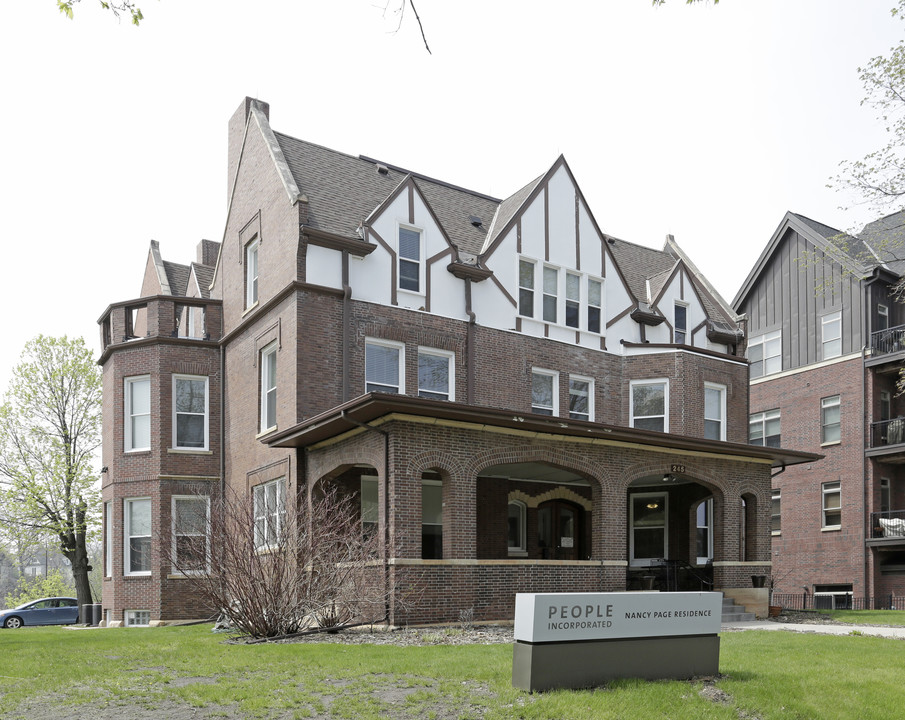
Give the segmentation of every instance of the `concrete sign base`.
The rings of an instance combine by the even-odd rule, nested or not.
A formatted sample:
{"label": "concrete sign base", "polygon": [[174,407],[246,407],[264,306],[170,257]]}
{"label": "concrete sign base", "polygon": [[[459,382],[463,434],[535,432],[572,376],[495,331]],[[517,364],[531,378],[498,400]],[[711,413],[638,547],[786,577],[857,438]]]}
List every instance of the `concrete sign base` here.
{"label": "concrete sign base", "polygon": [[719,671],[719,637],[715,635],[687,636],[533,644],[520,642],[514,644],[512,685],[531,692],[567,688],[582,688],[598,686],[617,678],[668,679],[685,679],[696,676],[717,675]]}

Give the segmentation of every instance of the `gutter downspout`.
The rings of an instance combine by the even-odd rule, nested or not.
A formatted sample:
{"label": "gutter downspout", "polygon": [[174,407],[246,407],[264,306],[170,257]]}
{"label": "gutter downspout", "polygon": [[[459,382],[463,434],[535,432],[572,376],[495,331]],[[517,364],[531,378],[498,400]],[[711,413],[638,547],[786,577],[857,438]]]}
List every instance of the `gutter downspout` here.
{"label": "gutter downspout", "polygon": [[475,344],[474,340],[476,320],[476,316],[472,307],[471,278],[465,277],[465,310],[468,320],[466,339],[466,402],[469,406],[474,404],[475,353]]}
{"label": "gutter downspout", "polygon": [[384,436],[384,556],[383,561],[386,593],[385,602],[385,621],[390,622],[389,590],[390,586],[390,577],[389,564],[390,536],[389,529],[390,525],[389,482],[389,450],[390,444],[388,431],[383,430],[361,422],[349,416],[346,410],[341,410],[341,418],[367,431],[375,432]]}
{"label": "gutter downspout", "polygon": [[221,343],[220,348],[220,405],[219,414],[220,418],[219,457],[220,493],[221,502],[225,501],[225,445],[224,441],[225,433],[225,404],[226,386],[225,363],[225,348]]}
{"label": "gutter downspout", "polygon": [[[864,574],[864,588],[866,597],[874,597],[873,588],[870,579],[869,567],[871,550],[866,543],[870,515],[869,510],[870,475],[869,470],[870,461],[864,453],[864,446],[862,441],[863,496],[862,541],[864,556],[863,570]],[[866,375],[868,371],[865,366],[866,356],[866,346],[862,344],[861,355],[862,364],[861,370],[862,438],[869,437],[870,427],[868,423],[866,403]]]}
{"label": "gutter downspout", "polygon": [[351,295],[349,259],[349,254],[348,250],[342,250],[342,286],[343,292],[342,311],[342,400],[346,403],[350,398],[350,375],[351,319]]}

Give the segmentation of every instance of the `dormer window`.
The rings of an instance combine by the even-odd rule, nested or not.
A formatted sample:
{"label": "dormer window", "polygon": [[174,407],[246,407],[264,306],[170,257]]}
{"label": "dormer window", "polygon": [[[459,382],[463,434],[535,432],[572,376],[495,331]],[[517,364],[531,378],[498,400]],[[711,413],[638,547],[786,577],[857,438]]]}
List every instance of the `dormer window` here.
{"label": "dormer window", "polygon": [[399,226],[398,258],[398,283],[399,289],[414,292],[421,292],[421,234],[420,230]]}
{"label": "dormer window", "polygon": [[676,302],[674,306],[674,343],[679,344],[686,344],[687,334],[687,305]]}

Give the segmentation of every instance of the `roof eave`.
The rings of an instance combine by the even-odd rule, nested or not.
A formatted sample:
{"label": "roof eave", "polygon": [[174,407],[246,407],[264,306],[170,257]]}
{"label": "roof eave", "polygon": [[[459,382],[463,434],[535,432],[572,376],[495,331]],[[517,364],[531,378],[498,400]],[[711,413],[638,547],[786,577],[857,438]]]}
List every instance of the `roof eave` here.
{"label": "roof eave", "polygon": [[401,415],[437,422],[448,421],[472,425],[476,428],[514,430],[541,435],[554,435],[664,448],[672,450],[736,457],[756,462],[770,462],[771,466],[778,467],[817,461],[822,455],[797,451],[710,440],[584,421],[538,415],[393,394],[368,393],[304,421],[293,427],[263,439],[271,447],[308,447],[341,435],[388,416]]}

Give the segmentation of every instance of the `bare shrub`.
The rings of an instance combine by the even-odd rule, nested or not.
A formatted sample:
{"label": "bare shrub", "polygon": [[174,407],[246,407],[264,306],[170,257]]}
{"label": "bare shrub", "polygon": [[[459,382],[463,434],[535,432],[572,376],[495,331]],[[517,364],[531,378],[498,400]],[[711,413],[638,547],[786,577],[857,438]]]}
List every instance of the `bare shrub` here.
{"label": "bare shrub", "polygon": [[196,536],[194,548],[190,542],[177,543],[168,556],[175,571],[187,576],[207,607],[223,616],[236,632],[257,638],[276,637],[315,628],[336,629],[352,623],[378,623],[387,618],[388,588],[383,563],[377,560],[378,540],[376,534],[364,534],[355,496],[340,496],[333,488],[317,494],[310,506],[304,502],[283,502],[282,495],[275,492],[263,506],[229,489],[225,498],[213,501],[203,521],[207,526],[206,537]]}

